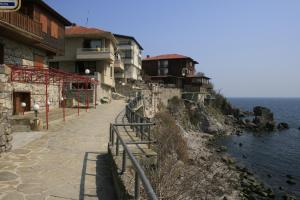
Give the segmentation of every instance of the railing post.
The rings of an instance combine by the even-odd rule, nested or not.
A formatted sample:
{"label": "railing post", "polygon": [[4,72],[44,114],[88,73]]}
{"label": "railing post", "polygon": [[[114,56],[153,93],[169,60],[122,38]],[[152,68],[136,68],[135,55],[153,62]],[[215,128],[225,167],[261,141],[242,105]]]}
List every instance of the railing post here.
{"label": "railing post", "polygon": [[112,134],[112,123],[110,123],[109,134],[109,141],[111,144]]}
{"label": "railing post", "polygon": [[126,152],[124,148],[123,152],[123,156],[122,167],[122,174],[125,173],[126,169]]}
{"label": "railing post", "polygon": [[[143,141],[144,137],[144,130],[142,124],[140,127],[141,141]],[[143,118],[141,118],[140,121],[141,125],[144,121]]]}
{"label": "railing post", "polygon": [[111,139],[111,143],[113,147],[114,144],[114,130],[112,126]]}
{"label": "railing post", "polygon": [[120,155],[119,154],[119,139],[117,135],[116,142],[116,156]]}
{"label": "railing post", "polygon": [[135,172],[135,200],[140,200],[140,180],[137,172]]}
{"label": "railing post", "polygon": [[[151,128],[149,124],[148,129],[148,141],[152,140],[151,139]],[[149,141],[148,147],[149,149],[151,145]]]}

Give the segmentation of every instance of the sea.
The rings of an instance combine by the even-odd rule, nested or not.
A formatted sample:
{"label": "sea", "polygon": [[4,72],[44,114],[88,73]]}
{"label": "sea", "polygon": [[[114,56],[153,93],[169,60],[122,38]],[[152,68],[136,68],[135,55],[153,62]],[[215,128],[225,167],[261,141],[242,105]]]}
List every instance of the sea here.
{"label": "sea", "polygon": [[[238,165],[248,168],[259,179],[266,185],[273,189],[277,199],[282,199],[281,197],[285,194],[289,194],[293,195],[298,199],[300,199],[300,129],[300,98],[228,98],[232,105],[243,110],[251,111],[256,106],[263,106],[271,109],[277,122],[287,122],[290,126],[289,130],[270,132],[272,133],[258,133],[247,132],[238,137],[237,135],[222,137],[218,143],[227,147],[228,149],[227,153],[236,159]],[[286,182],[290,179],[296,184],[291,185]]]}

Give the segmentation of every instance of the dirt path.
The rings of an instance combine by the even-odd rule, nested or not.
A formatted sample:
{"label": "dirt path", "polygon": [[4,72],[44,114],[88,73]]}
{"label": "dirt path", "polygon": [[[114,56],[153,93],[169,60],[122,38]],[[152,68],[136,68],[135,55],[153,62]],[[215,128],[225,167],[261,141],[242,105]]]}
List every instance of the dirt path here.
{"label": "dirt path", "polygon": [[64,199],[73,200],[87,200],[91,199],[112,200],[116,198],[114,193],[109,165],[108,166],[107,150],[109,123],[113,122],[118,113],[123,109],[125,105],[123,101],[113,101],[111,104],[101,105],[96,109],[91,109],[90,112],[69,120],[65,124],[61,123],[53,125],[45,135],[28,144],[22,148],[3,155],[0,159],[0,199],[5,200],[60,200]]}

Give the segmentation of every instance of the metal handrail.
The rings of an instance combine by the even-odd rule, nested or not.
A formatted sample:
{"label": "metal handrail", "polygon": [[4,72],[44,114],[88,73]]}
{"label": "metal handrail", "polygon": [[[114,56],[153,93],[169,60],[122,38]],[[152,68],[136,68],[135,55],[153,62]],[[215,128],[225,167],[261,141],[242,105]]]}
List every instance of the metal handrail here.
{"label": "metal handrail", "polygon": [[[128,103],[126,107],[126,115],[128,119],[129,123],[123,124],[118,123],[110,125],[110,134],[109,141],[111,146],[115,146],[116,150],[115,152],[117,157],[119,154],[119,147],[121,144],[123,148],[122,165],[121,173],[123,174],[126,170],[126,157],[127,155],[132,164],[135,171],[135,183],[134,196],[135,200],[140,200],[140,181],[141,181],[148,198],[148,199],[153,200],[159,200],[155,193],[152,186],[143,169],[137,160],[128,147],[128,145],[139,144],[148,144],[149,149],[151,144],[156,142],[151,140],[150,130],[150,126],[154,126],[154,123],[151,123],[149,119],[142,116],[133,111],[133,104],[135,104],[142,100],[142,96],[138,96]],[[135,141],[125,142],[120,135],[118,128],[121,126],[129,126],[136,131],[137,135],[140,133],[141,141]],[[144,137],[147,131],[148,140],[144,140]],[[144,130],[148,127],[148,131]],[[115,137],[116,134],[116,139]]]}

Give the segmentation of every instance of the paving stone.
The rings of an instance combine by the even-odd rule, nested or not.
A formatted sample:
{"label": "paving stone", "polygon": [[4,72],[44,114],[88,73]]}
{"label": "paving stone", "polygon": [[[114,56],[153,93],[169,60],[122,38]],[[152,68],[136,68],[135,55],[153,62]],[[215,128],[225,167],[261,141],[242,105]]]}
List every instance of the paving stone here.
{"label": "paving stone", "polygon": [[[63,198],[78,199],[80,194],[86,198],[91,199],[99,199],[96,188],[105,185],[109,188],[109,197],[104,199],[114,200],[115,196],[113,193],[113,186],[111,181],[106,182],[101,182],[109,172],[105,172],[97,171],[97,160],[98,156],[107,153],[108,134],[110,122],[114,122],[115,117],[124,109],[125,103],[121,101],[113,101],[112,104],[101,105],[96,109],[92,109],[87,113],[81,112],[79,117],[68,120],[64,123],[51,124],[50,128],[42,137],[35,140],[26,145],[21,149],[17,149],[12,152],[5,154],[0,158],[0,180],[5,178],[6,181],[0,182],[0,193],[6,194],[14,192],[22,199],[27,200],[49,200],[53,199],[57,200]],[[80,190],[82,182],[85,178],[84,185],[85,190]],[[103,177],[97,180],[95,176],[89,175],[91,174]],[[24,197],[19,195],[20,192],[24,193]],[[1,173],[9,173],[4,176]],[[14,200],[13,197],[8,200]]]}
{"label": "paving stone", "polygon": [[9,193],[5,195],[4,196],[2,199],[3,200],[24,200],[24,198],[22,194],[14,192],[10,193]]}
{"label": "paving stone", "polygon": [[25,200],[44,200],[47,198],[45,196],[38,194],[34,194],[36,195],[27,195],[25,196]]}
{"label": "paving stone", "polygon": [[31,152],[30,150],[26,149],[18,149],[11,151],[15,154],[27,154]]}
{"label": "paving stone", "polygon": [[0,181],[9,181],[17,179],[19,177],[15,174],[10,172],[4,171],[2,172],[0,172]]}
{"label": "paving stone", "polygon": [[26,194],[32,194],[41,193],[47,189],[43,188],[40,184],[20,184],[17,188],[18,191],[23,193]]}

